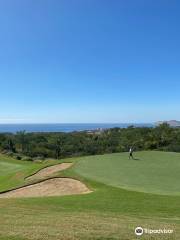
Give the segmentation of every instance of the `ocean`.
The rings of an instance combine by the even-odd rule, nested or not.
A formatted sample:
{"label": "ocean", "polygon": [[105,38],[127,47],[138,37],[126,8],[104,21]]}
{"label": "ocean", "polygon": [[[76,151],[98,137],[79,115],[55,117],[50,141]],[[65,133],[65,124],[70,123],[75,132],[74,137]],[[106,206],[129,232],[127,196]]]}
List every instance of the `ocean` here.
{"label": "ocean", "polygon": [[4,133],[6,132],[11,133],[15,133],[19,131],[34,132],[70,132],[79,131],[90,130],[103,129],[107,129],[116,127],[123,128],[127,128],[127,127],[132,125],[138,127],[153,127],[153,124],[149,123],[138,123],[134,124],[130,123],[116,123],[118,124],[112,123],[86,123],[74,123],[76,124],[71,123],[67,124],[63,123],[55,123],[41,124],[37,123],[39,124],[0,124],[0,133]]}

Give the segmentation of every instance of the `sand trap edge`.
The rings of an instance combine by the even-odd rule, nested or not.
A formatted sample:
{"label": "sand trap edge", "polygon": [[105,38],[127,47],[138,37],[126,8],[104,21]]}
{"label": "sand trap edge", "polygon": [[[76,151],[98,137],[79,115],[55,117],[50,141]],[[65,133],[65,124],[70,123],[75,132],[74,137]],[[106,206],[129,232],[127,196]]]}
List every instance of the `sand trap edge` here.
{"label": "sand trap edge", "polygon": [[[24,180],[27,180],[28,182],[28,178],[30,178],[34,176],[40,172],[41,171],[46,169],[47,168],[59,165],[63,164],[61,163],[56,163],[58,164],[50,165],[43,167],[35,172],[25,177],[24,176]],[[62,162],[64,163],[68,163],[72,165],[70,166],[65,169],[57,171],[57,172],[66,170],[67,169],[74,165],[74,163],[70,162]],[[44,178],[42,181],[45,180]],[[40,181],[41,180],[37,181],[40,182]]]}

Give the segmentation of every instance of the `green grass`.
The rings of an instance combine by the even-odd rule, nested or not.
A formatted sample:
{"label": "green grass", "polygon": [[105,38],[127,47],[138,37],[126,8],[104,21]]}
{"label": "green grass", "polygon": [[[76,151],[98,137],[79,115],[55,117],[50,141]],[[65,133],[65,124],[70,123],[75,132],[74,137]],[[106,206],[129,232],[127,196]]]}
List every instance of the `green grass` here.
{"label": "green grass", "polygon": [[139,152],[135,154],[135,158],[139,160],[129,160],[127,153],[103,155],[104,156],[87,157],[76,165],[75,171],[79,174],[93,180],[104,183],[108,185],[130,190],[150,193],[154,193],[168,195],[180,195],[180,154],[175,153],[159,152],[155,152]]}
{"label": "green grass", "polygon": [[[24,184],[24,178],[29,175],[37,171],[43,167],[50,165],[52,162],[51,160],[45,161],[42,163],[34,163],[26,161],[16,160],[14,159],[1,154],[0,155],[0,192],[10,189],[20,186]],[[57,163],[58,162],[53,160],[53,163]]]}
{"label": "green grass", "polygon": [[[166,184],[162,183],[157,187],[154,185],[145,192],[136,185],[138,181],[133,183],[132,175],[128,174],[127,168],[127,164],[136,164],[132,166],[143,165],[138,168],[144,170],[150,178],[153,172],[149,173],[145,162],[154,169],[158,168],[165,173],[167,168],[171,170],[173,168],[169,162],[172,158],[172,165],[179,165],[180,154],[153,152],[141,152],[136,155],[142,160],[136,161],[128,161],[126,153],[71,159],[65,161],[75,161],[75,166],[68,170],[59,173],[59,176],[69,176],[79,179],[87,184],[95,192],[84,195],[79,195],[58,197],[13,199],[0,199],[0,240],[85,240],[111,240],[155,239],[180,239],[180,210],[179,206],[180,200],[180,196],[175,196],[171,189],[163,188],[163,194],[153,194],[152,191],[157,193],[158,190]],[[174,229],[174,234],[170,235],[144,235],[143,237],[137,238],[134,233],[134,228],[137,226],[147,227],[152,229],[163,228]],[[18,166],[9,166],[8,170],[13,175],[12,170],[16,173],[22,171],[24,175],[29,172],[35,171],[35,167],[28,163],[23,162],[23,167],[21,171]],[[130,179],[128,182],[129,187],[122,188],[116,175],[120,173],[120,169],[127,172],[119,175]],[[20,163],[13,160],[4,159],[0,161],[14,164]],[[12,182],[6,179],[6,185],[13,186]],[[177,184],[180,177],[180,173],[175,180]],[[166,190],[170,195],[163,195]],[[103,175],[99,169],[98,167],[103,169]],[[134,187],[138,187],[138,191],[134,191]],[[18,184],[23,183],[22,177]],[[153,163],[151,164],[149,159],[152,159]],[[161,162],[164,165],[160,168]],[[171,180],[170,175],[167,179]],[[38,164],[37,168],[41,167]]]}

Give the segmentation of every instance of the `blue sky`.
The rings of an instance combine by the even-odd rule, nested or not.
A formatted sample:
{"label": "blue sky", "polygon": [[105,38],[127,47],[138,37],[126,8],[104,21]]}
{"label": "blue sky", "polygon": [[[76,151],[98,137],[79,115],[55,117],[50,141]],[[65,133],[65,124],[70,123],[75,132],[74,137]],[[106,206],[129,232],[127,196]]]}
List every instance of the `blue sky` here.
{"label": "blue sky", "polygon": [[107,122],[150,122],[169,119],[180,119],[180,96],[179,92],[180,86],[180,33],[179,29],[180,21],[180,1],[153,0],[129,0],[125,1],[117,0],[26,0],[7,0],[0,2],[0,83],[1,88],[0,101],[0,123],[23,122]]}

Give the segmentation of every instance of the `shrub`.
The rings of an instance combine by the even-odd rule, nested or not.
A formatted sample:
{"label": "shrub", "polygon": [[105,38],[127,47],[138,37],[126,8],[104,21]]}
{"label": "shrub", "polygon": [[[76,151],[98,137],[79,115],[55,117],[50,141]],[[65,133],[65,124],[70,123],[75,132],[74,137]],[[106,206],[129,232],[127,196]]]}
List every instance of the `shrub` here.
{"label": "shrub", "polygon": [[40,161],[45,160],[44,156],[39,156],[37,157],[36,157],[32,160],[36,161]]}
{"label": "shrub", "polygon": [[32,161],[34,160],[30,157],[22,157],[22,160],[25,161]]}
{"label": "shrub", "polygon": [[14,156],[14,153],[10,151],[7,151],[6,154],[7,156],[12,157]]}

